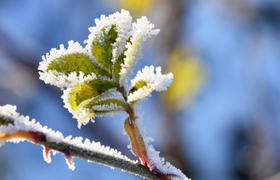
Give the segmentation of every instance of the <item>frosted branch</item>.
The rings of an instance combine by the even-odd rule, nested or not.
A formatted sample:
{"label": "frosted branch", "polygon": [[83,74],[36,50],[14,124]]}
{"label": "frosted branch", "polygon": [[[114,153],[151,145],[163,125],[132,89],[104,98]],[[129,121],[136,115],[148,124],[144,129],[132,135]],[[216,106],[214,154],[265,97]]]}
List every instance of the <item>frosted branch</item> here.
{"label": "frosted branch", "polygon": [[35,120],[29,121],[29,117],[20,116],[16,111],[16,106],[7,105],[0,107],[0,145],[2,145],[7,141],[16,143],[22,141],[28,141],[35,144],[43,146],[44,150],[44,157],[45,161],[49,163],[51,162],[50,151],[58,152],[63,154],[70,169],[74,170],[74,166],[72,158],[79,158],[87,160],[88,162],[92,162],[104,165],[113,168],[119,169],[126,172],[139,176],[146,179],[157,180],[159,179],[150,172],[148,168],[138,163],[129,159],[118,151],[109,147],[104,146],[99,143],[91,142],[86,138],[83,143],[82,140],[84,138],[79,137],[73,138],[69,136],[65,138],[60,132],[55,132],[47,127],[43,127],[37,122]]}

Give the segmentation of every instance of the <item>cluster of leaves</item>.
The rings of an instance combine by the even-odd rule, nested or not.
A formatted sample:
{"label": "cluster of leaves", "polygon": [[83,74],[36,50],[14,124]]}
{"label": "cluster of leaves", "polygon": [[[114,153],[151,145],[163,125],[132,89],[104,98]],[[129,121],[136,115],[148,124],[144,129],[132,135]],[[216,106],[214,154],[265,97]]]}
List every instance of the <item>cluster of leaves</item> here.
{"label": "cluster of leaves", "polygon": [[59,50],[53,49],[43,57],[43,61],[40,63],[39,68],[40,79],[50,84],[57,86],[63,90],[62,98],[66,107],[78,121],[78,127],[87,124],[90,120],[94,122],[94,117],[118,113],[126,112],[128,116],[124,123],[124,128],[130,138],[132,151],[140,159],[143,166],[148,167],[151,173],[162,179],[170,179],[174,178],[185,179],[184,173],[164,161],[149,143],[149,138],[146,138],[141,125],[141,116],[135,107],[138,102],[151,95],[151,91],[165,91],[171,84],[173,80],[173,73],[161,74],[161,67],[144,67],[142,71],[139,71],[129,84],[129,75],[133,74],[133,70],[137,62],[142,57],[141,48],[142,43],[152,36],[158,34],[159,30],[153,29],[154,25],[150,23],[146,17],[142,17],[135,22],[132,22],[132,18],[128,11],[123,10],[117,13],[107,16],[102,15],[100,19],[95,19],[96,27],[89,28],[90,32],[88,39],[85,40],[86,46],[82,47],[78,42],[68,41],[69,46],[66,50],[62,44]]}
{"label": "cluster of leaves", "polygon": [[[69,46],[67,50],[61,45],[61,50],[52,49],[43,59],[39,66],[40,79],[64,89],[62,97],[66,107],[78,120],[79,128],[82,124],[86,124],[96,116],[100,116],[120,112],[127,112],[138,101],[143,99],[151,93],[155,88],[150,87],[149,80],[140,79],[129,86],[125,85],[128,79],[128,75],[132,73],[133,68],[141,55],[141,43],[152,35],[157,34],[160,30],[152,30],[153,27],[145,17],[140,18],[137,23],[132,23],[128,11],[123,11],[108,17],[101,17],[102,24],[96,19],[97,27],[92,27],[92,32],[89,36],[86,47],[82,48],[77,42],[69,41]],[[169,86],[173,79],[172,73],[168,76],[158,74],[160,79],[169,79],[168,83],[163,86]],[[146,90],[148,92],[143,96],[135,97],[137,91]],[[127,21],[124,23],[119,23],[118,20],[126,16]],[[152,71],[155,69],[152,67]],[[128,97],[133,96],[133,98]]]}
{"label": "cluster of leaves", "polygon": [[99,39],[95,38],[91,45],[91,56],[87,54],[75,52],[60,56],[51,61],[47,67],[46,72],[54,71],[58,72],[57,76],[63,75],[68,76],[74,72],[78,76],[82,72],[84,77],[85,77],[94,73],[94,75],[78,84],[71,87],[64,91],[67,97],[63,99],[69,111],[74,113],[74,117],[78,118],[80,122],[87,118],[114,112],[124,111],[127,107],[125,101],[122,99],[110,96],[117,91],[122,91],[119,86],[119,81],[121,65],[124,63],[124,52],[118,57],[114,64],[112,62],[112,48],[111,44],[115,43],[118,36],[115,25],[111,25],[108,32],[104,30],[108,27],[104,27],[101,31],[104,38],[101,43]]}

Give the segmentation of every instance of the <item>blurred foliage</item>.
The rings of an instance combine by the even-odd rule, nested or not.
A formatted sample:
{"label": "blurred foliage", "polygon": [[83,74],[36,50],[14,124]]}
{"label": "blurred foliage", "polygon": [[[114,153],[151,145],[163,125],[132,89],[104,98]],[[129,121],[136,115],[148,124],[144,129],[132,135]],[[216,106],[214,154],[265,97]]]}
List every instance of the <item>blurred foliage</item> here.
{"label": "blurred foliage", "polygon": [[149,12],[153,5],[157,0],[120,0],[120,6],[125,9],[129,10],[133,17],[141,16],[147,14]]}
{"label": "blurred foliage", "polygon": [[169,90],[164,93],[164,97],[167,103],[166,103],[169,109],[176,112],[182,110],[197,94],[202,85],[205,80],[206,75],[205,70],[198,57],[191,52],[186,48],[179,47],[173,51],[170,55],[169,60],[167,63],[167,68],[168,66],[167,72],[172,72],[174,75],[174,80],[173,84],[169,88]]}

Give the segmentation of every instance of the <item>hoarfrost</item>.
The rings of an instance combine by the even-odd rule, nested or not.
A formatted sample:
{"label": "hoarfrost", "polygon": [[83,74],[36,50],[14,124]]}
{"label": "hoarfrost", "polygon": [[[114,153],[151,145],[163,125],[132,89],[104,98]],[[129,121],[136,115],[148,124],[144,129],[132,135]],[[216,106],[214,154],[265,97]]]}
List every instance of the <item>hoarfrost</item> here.
{"label": "hoarfrost", "polygon": [[[146,97],[150,96],[152,91],[154,90],[159,91],[163,91],[167,90],[167,87],[170,86],[173,81],[173,75],[172,73],[166,74],[163,75],[161,72],[161,67],[157,67],[156,70],[153,65],[149,67],[145,66],[142,70],[142,72],[140,71],[139,70],[136,76],[132,81],[131,79],[131,85],[134,86],[137,82],[141,80],[146,82],[147,84],[147,86],[145,86],[130,94],[129,93],[128,100],[130,102],[138,100],[143,99]],[[154,73],[154,69],[156,72],[157,73]]]}
{"label": "hoarfrost", "polygon": [[71,88],[69,88],[63,91],[63,95],[60,97],[62,98],[64,103],[64,107],[73,115],[73,118],[77,119],[78,123],[78,127],[80,130],[81,126],[82,125],[86,125],[91,120],[93,123],[94,121],[94,116],[87,117],[88,114],[90,113],[88,109],[82,108],[76,109],[78,110],[73,110],[71,105],[69,101],[68,100],[70,95],[69,95],[71,91]]}
{"label": "hoarfrost", "polygon": [[52,161],[50,153],[51,149],[45,146],[43,146],[43,156],[44,160],[48,163],[52,163],[50,162]]}
{"label": "hoarfrost", "polygon": [[[93,106],[97,108],[96,109],[94,108],[90,109],[81,107],[75,110],[73,110],[71,105],[69,101],[68,100],[70,95],[69,95],[71,91],[71,88],[70,88],[63,90],[63,95],[60,97],[62,98],[64,103],[64,107],[72,114],[73,114],[73,118],[77,119],[78,123],[78,128],[80,129],[82,125],[86,125],[87,124],[91,121],[92,122],[94,122],[94,119],[96,116],[101,117],[107,113],[95,113],[94,110],[100,110],[103,108],[99,106]],[[117,88],[112,88],[104,92],[96,97],[95,97],[90,101],[94,101],[97,102],[107,98],[111,95],[115,93],[116,93]],[[115,112],[121,112],[124,110],[119,107],[116,107]],[[111,106],[107,108],[112,108],[112,106]],[[104,111],[104,106],[103,109]]]}
{"label": "hoarfrost", "polygon": [[[56,132],[46,126],[44,127],[38,122],[36,122],[34,118],[30,121],[28,116],[23,116],[16,112],[16,106],[8,105],[4,105],[6,106],[0,106],[0,116],[2,116],[13,120],[13,124],[9,124],[5,126],[0,126],[0,133],[9,134],[11,134],[20,131],[40,132],[47,134],[46,139],[57,143],[61,141],[63,137],[62,133],[58,132]],[[12,141],[17,142],[17,139]]]}
{"label": "hoarfrost", "polygon": [[89,52],[81,46],[78,42],[75,42],[72,40],[68,42],[68,47],[69,48],[65,49],[64,45],[61,44],[59,49],[52,48],[51,51],[44,56],[42,56],[42,60],[39,65],[38,70],[42,71],[43,72],[39,72],[40,77],[39,78],[45,82],[47,84],[55,85],[56,86],[61,88],[66,87],[72,87],[85,81],[92,79],[96,79],[96,75],[92,73],[86,76],[81,72],[80,71],[78,76],[76,72],[72,72],[68,75],[66,75],[62,73],[55,70],[51,70],[47,71],[47,69],[50,63],[54,61],[59,57],[65,55],[73,53],[83,53],[89,55]]}
{"label": "hoarfrost", "polygon": [[[146,135],[146,131],[142,121],[143,117],[143,113],[140,112],[141,106],[137,102],[134,106],[136,120],[135,123],[142,137],[146,147],[147,153],[147,160],[148,166],[151,172],[157,171],[161,171],[159,172],[167,175],[172,174],[176,175],[175,177],[171,177],[172,180],[188,180],[188,178],[178,169],[172,165],[168,162],[166,162],[164,158],[159,157],[160,152],[155,150],[153,146],[149,143],[153,142],[153,138],[150,137]],[[131,148],[131,145],[128,147]]]}
{"label": "hoarfrost", "polygon": [[113,99],[125,102],[122,96],[106,96],[108,97],[99,98],[97,101],[97,102],[102,101],[108,100],[109,99]]}
{"label": "hoarfrost", "polygon": [[[85,139],[83,143],[83,137],[78,137],[72,138],[72,136],[67,136],[65,139],[61,132],[56,132],[46,126],[43,127],[40,123],[35,121],[35,119],[30,121],[28,116],[23,116],[19,115],[16,111],[16,106],[8,105],[0,106],[0,116],[2,117],[11,119],[13,122],[13,124],[9,124],[4,126],[0,126],[0,138],[2,134],[11,134],[20,131],[33,132],[37,132],[42,133],[45,137],[47,142],[63,143],[77,147],[81,148],[85,151],[89,151],[95,153],[97,153],[102,156],[112,156],[118,159],[128,161],[136,165],[137,161],[133,161],[123,155],[118,151],[107,146],[102,145],[98,142],[90,141],[89,139]],[[68,164],[69,168],[73,170],[75,168],[72,159],[76,155],[71,153],[71,149],[62,152],[65,156],[67,164]],[[57,151],[44,146],[43,152],[43,156],[45,161],[49,163],[51,162],[50,151],[53,151],[53,154],[57,153]],[[8,141],[17,143],[27,139],[19,138],[14,138],[8,140]],[[3,140],[1,140],[0,142],[3,146]],[[40,140],[36,143],[40,143]],[[37,142],[32,142],[35,143]]]}
{"label": "hoarfrost", "polygon": [[160,30],[158,29],[153,29],[154,25],[149,22],[147,18],[147,17],[144,16],[139,19],[137,19],[137,22],[133,24],[132,36],[130,40],[126,45],[127,50],[125,52],[126,57],[124,59],[124,64],[122,64],[122,66],[120,74],[120,81],[122,85],[126,82],[127,78],[128,75],[131,74],[137,62],[141,57],[142,59],[142,50],[141,52],[142,47],[141,44],[153,35],[157,35],[158,34]]}
{"label": "hoarfrost", "polygon": [[64,153],[65,158],[66,162],[66,164],[67,164],[69,169],[74,170],[75,168],[75,167],[72,156],[70,155],[72,154]]}
{"label": "hoarfrost", "polygon": [[118,34],[118,36],[115,43],[113,44],[112,45],[112,52],[113,56],[112,61],[114,63],[116,59],[121,53],[125,48],[125,46],[126,42],[131,35],[132,31],[132,18],[129,13],[128,11],[122,9],[120,13],[118,12],[108,16],[102,15],[101,15],[100,19],[95,18],[95,22],[96,26],[94,27],[90,27],[89,29],[90,33],[87,40],[83,42],[87,44],[85,48],[90,51],[92,42],[97,38],[98,40],[102,42],[104,40],[104,36],[102,31],[101,30],[105,28],[105,33],[109,33],[108,32],[112,25],[116,26],[116,30]]}
{"label": "hoarfrost", "polygon": [[73,87],[77,85],[82,84],[90,80],[96,79],[98,77],[93,73],[89,74],[85,76],[83,72],[79,72],[79,76],[76,72],[71,72],[70,74],[66,76],[64,73],[58,72],[54,70],[50,70],[47,72],[43,72],[45,73],[39,72],[40,76],[39,78],[42,80],[47,84],[49,84],[62,88],[67,87],[65,88]]}
{"label": "hoarfrost", "polygon": [[124,109],[124,107],[120,106],[116,105],[118,104],[110,103],[109,105],[105,104],[101,105],[96,105],[92,107],[94,110],[99,111],[123,111]]}

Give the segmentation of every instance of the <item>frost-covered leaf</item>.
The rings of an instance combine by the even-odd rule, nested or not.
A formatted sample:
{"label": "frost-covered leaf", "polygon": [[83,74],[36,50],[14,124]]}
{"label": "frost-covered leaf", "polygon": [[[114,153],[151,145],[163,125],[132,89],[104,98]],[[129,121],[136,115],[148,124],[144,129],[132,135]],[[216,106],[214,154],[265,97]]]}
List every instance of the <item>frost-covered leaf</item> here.
{"label": "frost-covered leaf", "polygon": [[92,55],[96,58],[97,61],[102,67],[104,69],[110,74],[112,74],[112,44],[116,42],[116,38],[118,37],[118,34],[116,30],[116,26],[112,24],[111,28],[110,26],[108,31],[108,27],[101,30],[103,33],[104,34],[100,37],[96,37],[92,43],[91,47],[91,51]]}
{"label": "frost-covered leaf", "polygon": [[88,102],[105,92],[116,87],[115,83],[111,81],[107,80],[99,79],[95,79],[91,81],[89,81],[81,85],[78,85],[70,89],[68,93],[68,96],[65,103],[70,105],[70,108],[74,111],[80,107],[86,105],[87,103]]}
{"label": "frost-covered leaf", "polygon": [[94,79],[96,80],[89,81],[81,85],[78,85],[72,88],[71,88],[64,90],[62,97],[65,105],[64,107],[68,109],[69,112],[73,114],[73,117],[77,119],[78,121],[78,127],[81,127],[81,124],[85,125],[86,124],[96,116],[96,110],[86,105],[96,102],[100,101],[99,100],[109,96],[113,93],[116,92],[116,86],[114,82],[109,80],[99,79]]}
{"label": "frost-covered leaf", "polygon": [[76,72],[78,76],[80,72],[83,72],[85,76],[86,75],[93,73],[97,75],[103,75],[108,76],[108,73],[102,69],[87,55],[83,53],[73,53],[69,54],[63,55],[50,62],[49,64],[46,71],[47,72],[51,70],[54,70],[60,73],[64,74],[68,76],[71,72]]}
{"label": "frost-covered leaf", "polygon": [[117,33],[117,38],[116,36],[115,41],[112,45],[111,43],[112,49],[112,63],[113,61],[113,64],[120,54],[122,54],[125,48],[126,43],[132,32],[132,18],[129,13],[128,11],[122,10],[121,9],[121,13],[117,12],[111,15],[107,16],[101,15],[100,19],[95,19],[96,26],[90,27],[89,30],[91,32],[88,38],[85,42],[86,43],[87,43],[85,50],[86,49],[91,52],[92,48],[92,44],[98,39],[102,40],[100,42],[104,42],[104,33],[107,34],[113,26],[114,33]]}
{"label": "frost-covered leaf", "polygon": [[106,75],[106,72],[101,69],[93,61],[89,56],[88,51],[81,46],[78,42],[70,41],[68,42],[69,46],[66,50],[63,45],[60,45],[60,49],[53,48],[49,53],[42,57],[43,61],[41,61],[38,68],[40,76],[39,78],[48,84],[54,85],[61,88],[66,87],[72,87],[78,84],[82,84],[83,82],[88,80],[95,79],[97,74]]}
{"label": "frost-covered leaf", "polygon": [[[150,96],[152,91],[154,90],[159,91],[163,91],[167,90],[167,87],[170,86],[173,80],[173,75],[172,73],[166,74],[161,74],[161,67],[157,67],[156,69],[152,66],[148,67],[147,66],[141,71],[143,72],[139,71],[138,72],[136,76],[131,82],[133,88],[131,89],[129,94],[128,97],[128,101],[132,104],[137,101],[140,100],[144,99],[146,97]],[[153,70],[157,70],[155,74]]]}
{"label": "frost-covered leaf", "polygon": [[129,94],[130,94],[138,90],[139,89],[145,87],[143,86],[147,86],[147,82],[143,81],[144,80],[140,80],[136,82],[129,92]]}
{"label": "frost-covered leaf", "polygon": [[120,73],[119,75],[121,68],[121,64],[125,63],[124,62],[124,60],[125,56],[123,52],[117,59],[115,62],[113,71],[114,73],[114,77],[116,82],[119,83],[120,77]]}
{"label": "frost-covered leaf", "polygon": [[109,100],[103,103],[101,102],[95,102],[95,99],[93,99],[86,102],[84,106],[80,106],[77,110],[73,112],[73,117],[77,119],[78,121],[78,128],[82,127],[80,126],[82,125],[86,125],[91,120],[93,123],[94,121],[94,117],[100,117],[108,115],[113,115],[117,113],[120,113],[125,112],[125,107],[123,102],[116,100],[117,101],[112,101],[110,102]]}
{"label": "frost-covered leaf", "polygon": [[[126,57],[125,53],[127,49],[126,47],[124,50],[115,61],[114,66],[114,67],[113,71],[115,80],[118,84],[121,81],[119,81],[120,79],[120,72],[124,63],[124,60]],[[131,37],[126,41],[129,43],[130,43],[130,39]]]}
{"label": "frost-covered leaf", "polygon": [[121,84],[125,83],[127,79],[127,77],[133,70],[138,60],[142,57],[142,53],[141,51],[142,47],[142,43],[152,36],[152,35],[156,35],[159,33],[159,29],[153,29],[154,25],[149,22],[147,18],[144,16],[139,19],[137,19],[137,23],[133,23],[132,37],[131,35],[130,41],[126,45],[127,50],[125,51],[125,55],[124,62],[122,66],[120,74],[121,76],[120,80]]}
{"label": "frost-covered leaf", "polygon": [[106,115],[112,115],[116,113],[120,113],[125,111],[126,107],[126,105],[124,101],[121,98],[107,97],[105,95],[103,95],[107,93],[100,95],[106,98],[97,97],[99,98],[92,99],[86,103],[83,107],[80,107],[83,109],[78,109],[76,113],[75,111],[75,116],[78,113],[82,114],[82,117],[78,120],[84,123],[81,124],[86,124],[92,116],[99,117]]}

